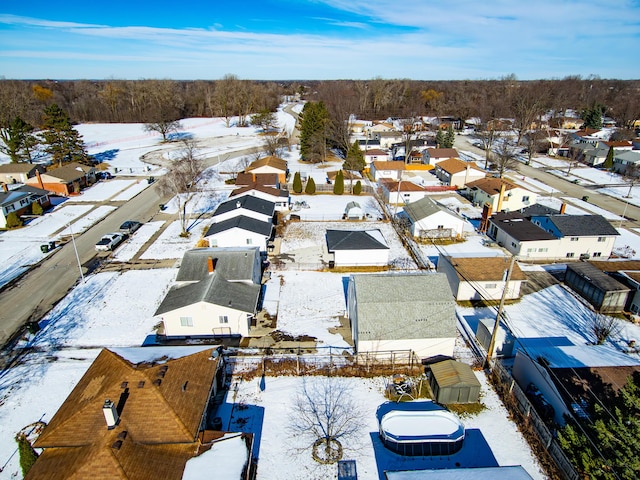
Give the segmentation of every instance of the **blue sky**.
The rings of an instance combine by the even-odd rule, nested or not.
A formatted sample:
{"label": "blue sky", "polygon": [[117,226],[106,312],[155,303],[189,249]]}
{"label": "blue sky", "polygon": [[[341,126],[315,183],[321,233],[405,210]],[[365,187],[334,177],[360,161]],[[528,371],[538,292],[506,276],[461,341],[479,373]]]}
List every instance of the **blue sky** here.
{"label": "blue sky", "polygon": [[640,0],[335,0],[155,1],[139,0],[96,2],[17,0],[0,5],[0,76],[9,79],[107,79],[171,78],[176,79],[217,79],[231,73],[243,79],[369,79],[373,77],[423,79],[491,79],[513,74],[519,79],[558,78],[573,75],[628,79],[640,77]]}

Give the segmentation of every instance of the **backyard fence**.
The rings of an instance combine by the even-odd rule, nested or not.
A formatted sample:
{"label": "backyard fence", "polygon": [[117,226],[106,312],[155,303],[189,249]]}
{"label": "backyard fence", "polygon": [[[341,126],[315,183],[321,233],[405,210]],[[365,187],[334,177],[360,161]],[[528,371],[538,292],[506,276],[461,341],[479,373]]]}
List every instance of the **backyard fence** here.
{"label": "backyard fence", "polygon": [[411,350],[366,352],[354,353],[349,349],[338,347],[326,347],[315,353],[306,353],[310,350],[304,347],[272,348],[261,348],[262,354],[258,355],[242,355],[226,357],[226,364],[229,374],[253,376],[260,375],[274,376],[281,375],[329,375],[344,376],[383,375],[395,373],[416,374],[422,373],[422,366],[421,361]]}

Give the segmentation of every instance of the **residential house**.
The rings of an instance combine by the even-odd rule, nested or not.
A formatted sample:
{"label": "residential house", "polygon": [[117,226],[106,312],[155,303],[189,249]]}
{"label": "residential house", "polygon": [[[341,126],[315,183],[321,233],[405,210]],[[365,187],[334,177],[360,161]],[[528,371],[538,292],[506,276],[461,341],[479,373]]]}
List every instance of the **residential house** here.
{"label": "residential house", "polygon": [[49,170],[43,174],[36,170],[36,176],[27,179],[25,183],[34,187],[42,189],[58,195],[67,196],[78,194],[85,188],[96,182],[96,169],[93,167],[74,162],[63,166]]}
{"label": "residential house", "polygon": [[391,149],[393,145],[403,141],[403,133],[399,131],[384,131],[374,133],[372,138],[379,141],[381,149]]}
{"label": "residential house", "polygon": [[361,139],[355,140],[358,142],[360,149],[364,152],[365,152],[371,149],[374,150],[381,150],[381,145],[379,140],[377,139],[365,138],[367,139]]}
{"label": "residential house", "polygon": [[268,251],[268,242],[273,236],[273,222],[260,220],[256,218],[243,215],[229,218],[213,223],[205,233],[203,238],[208,241],[211,247],[232,247],[255,246],[262,252]]}
{"label": "residential house", "polygon": [[495,240],[499,245],[504,247],[512,254],[527,258],[532,260],[539,259],[550,259],[558,257],[558,241],[554,235],[534,224],[526,218],[520,213],[515,211],[506,213],[498,213],[489,218],[489,224],[487,232],[488,236]]}
{"label": "residential house", "polygon": [[3,188],[0,192],[0,228],[5,228],[7,215],[13,211],[19,216],[32,213],[32,205],[37,202],[46,210],[51,204],[48,191],[37,188],[27,185],[21,185],[16,188],[9,189],[6,184],[2,184]]}
{"label": "residential house", "polygon": [[422,138],[410,139],[408,143],[409,157],[408,159],[406,151],[407,147],[407,142],[405,141],[393,144],[390,149],[393,160],[401,160],[408,164],[413,163],[417,163],[419,164],[424,163],[424,152],[430,145],[433,146],[433,141]]}
{"label": "residential house", "polygon": [[614,158],[613,170],[623,175],[629,175],[637,178],[640,174],[639,168],[640,164],[640,151],[630,151],[626,150],[624,151],[615,151]]}
{"label": "residential house", "polygon": [[33,445],[43,451],[26,476],[27,480],[60,480],[72,478],[89,478],[97,480],[121,478],[181,480],[190,459],[197,457],[212,470],[219,468],[221,448],[226,454],[226,461],[233,462],[228,471],[238,471],[237,479],[246,478],[251,463],[253,442],[250,434],[230,434],[208,429],[212,419],[208,417],[210,400],[224,384],[225,369],[220,347],[205,346],[158,347],[103,349],[50,420]]}
{"label": "residential house", "polygon": [[383,132],[395,132],[395,128],[392,123],[386,122],[381,122],[371,125],[367,130],[373,134],[377,134]]}
{"label": "residential house", "polygon": [[275,210],[275,203],[252,195],[246,195],[236,198],[232,198],[218,205],[212,217],[213,222],[216,223],[236,217],[243,216],[256,219],[265,222],[272,223]]}
{"label": "residential house", "polygon": [[618,313],[624,311],[628,298],[631,293],[631,289],[605,273],[593,265],[587,262],[579,262],[567,265],[564,281],[565,284],[584,298],[599,312],[604,313]]}
{"label": "residential house", "polygon": [[366,168],[370,168],[372,163],[376,161],[390,161],[390,156],[388,152],[384,150],[377,148],[372,148],[363,152],[366,165]]}
{"label": "residential house", "polygon": [[258,310],[258,303],[261,287],[258,276],[261,272],[260,252],[258,248],[213,249],[198,251],[184,256],[175,284],[169,291],[156,311],[155,316],[161,319],[163,326],[163,334],[168,337],[203,337],[216,335],[248,337],[250,327]]}
{"label": "residential house", "polygon": [[405,205],[403,215],[407,217],[410,224],[410,230],[413,236],[417,238],[429,239],[442,238],[459,238],[463,237],[466,220],[457,214],[436,202],[429,197],[426,196],[419,200]]}
{"label": "residential house", "polygon": [[357,353],[401,351],[411,350],[421,358],[443,355],[452,356],[456,337],[456,326],[455,303],[445,275],[436,273],[425,274],[393,274],[351,275],[349,279],[347,299],[347,309],[352,331],[354,346]]}
{"label": "residential house", "polygon": [[615,240],[619,235],[618,231],[601,215],[571,215],[558,214],[554,215],[531,216],[531,222],[554,235],[559,241],[558,253],[564,253],[564,258],[601,258],[605,259],[610,256],[614,246]]}
{"label": "residential house", "polygon": [[520,298],[522,284],[528,280],[516,261],[514,263],[507,286],[506,279],[510,264],[510,258],[501,256],[485,257],[454,257],[440,255],[437,266],[437,271],[446,274],[451,289],[457,301],[488,300],[511,300]]}
{"label": "residential house", "polygon": [[245,173],[262,174],[274,174],[278,175],[279,184],[286,184],[288,172],[287,161],[281,158],[274,156],[267,156],[252,162],[249,166],[245,168]]}
{"label": "residential house", "polygon": [[326,234],[327,250],[333,256],[334,265],[339,267],[350,266],[387,266],[389,263],[389,247],[384,237],[379,229],[370,229],[368,230],[327,230]]}
{"label": "residential house", "polygon": [[376,182],[384,178],[400,180],[402,176],[402,173],[405,169],[405,163],[402,161],[375,161],[371,164],[371,168],[370,172]]}
{"label": "residential house", "polygon": [[411,181],[397,181],[389,179],[381,179],[379,183],[381,187],[382,193],[386,202],[391,205],[403,205],[417,201],[427,196],[429,192],[426,188]]}
{"label": "residential house", "polygon": [[46,168],[42,165],[38,164],[24,163],[9,163],[0,165],[0,183],[12,184],[17,183],[26,183],[27,180],[36,176],[36,172],[42,174],[46,172]]}
{"label": "residential house", "polygon": [[466,185],[465,194],[474,204],[479,205],[490,204],[492,212],[505,212],[519,210],[525,207],[535,204],[537,200],[536,194],[508,180],[502,178],[486,177],[475,181],[470,182]]}
{"label": "residential house", "polygon": [[437,163],[435,167],[435,173],[437,178],[446,185],[454,186],[460,189],[465,187],[468,183],[485,178],[486,173],[477,167],[474,162],[466,162],[456,158],[451,158]]}
{"label": "residential house", "polygon": [[279,174],[273,173],[246,173],[242,172],[237,174],[235,182],[236,187],[243,188],[241,187],[262,186],[274,188],[280,188]]}
{"label": "residential house", "polygon": [[430,165],[435,165],[442,161],[447,160],[453,158],[459,158],[459,155],[456,149],[452,148],[427,148],[423,153],[423,163]]}
{"label": "residential house", "polygon": [[231,200],[240,198],[244,196],[252,196],[274,203],[274,211],[285,211],[289,210],[290,204],[290,196],[288,190],[264,186],[262,185],[254,184],[248,186],[237,188],[230,193],[229,198]]}
{"label": "residential house", "polygon": [[533,385],[553,408],[553,419],[560,425],[564,425],[566,421],[565,415],[585,417],[595,399],[606,404],[612,400],[611,395],[616,393],[627,384],[628,378],[640,372],[640,361],[637,356],[624,353],[607,345],[568,345],[554,346],[551,338],[545,341],[546,346],[527,346],[527,339],[521,339],[522,348],[517,351],[512,371],[515,380],[523,390],[531,389]]}

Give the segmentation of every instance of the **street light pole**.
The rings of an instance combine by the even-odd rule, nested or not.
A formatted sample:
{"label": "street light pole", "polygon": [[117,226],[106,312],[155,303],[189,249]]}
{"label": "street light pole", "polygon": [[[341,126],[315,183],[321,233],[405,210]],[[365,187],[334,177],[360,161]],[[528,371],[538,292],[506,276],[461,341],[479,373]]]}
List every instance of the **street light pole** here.
{"label": "street light pole", "polygon": [[71,227],[71,223],[68,223],[69,230],[71,234],[71,236],[72,242],[80,273],[83,285],[85,282],[85,280],[82,268],[77,249],[73,232]]}

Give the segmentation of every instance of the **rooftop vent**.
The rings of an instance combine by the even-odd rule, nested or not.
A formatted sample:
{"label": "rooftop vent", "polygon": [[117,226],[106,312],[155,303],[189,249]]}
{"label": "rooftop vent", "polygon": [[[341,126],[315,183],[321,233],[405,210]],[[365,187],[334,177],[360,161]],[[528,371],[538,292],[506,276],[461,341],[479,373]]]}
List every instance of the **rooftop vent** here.
{"label": "rooftop vent", "polygon": [[117,425],[119,421],[119,417],[116,406],[112,400],[106,399],[103,405],[103,412],[107,425],[108,429],[113,429]]}
{"label": "rooftop vent", "polygon": [[145,384],[145,381],[139,381],[137,387],[139,388],[143,388]]}
{"label": "rooftop vent", "polygon": [[120,386],[120,388],[124,389],[128,387],[128,383],[127,381],[123,381]]}
{"label": "rooftop vent", "polygon": [[122,430],[117,436],[118,439],[123,440],[126,438],[128,432],[126,430]]}
{"label": "rooftop vent", "polygon": [[119,450],[121,447],[123,443],[123,441],[121,440],[117,440],[111,445],[111,449],[112,448],[116,450]]}
{"label": "rooftop vent", "polygon": [[156,386],[160,386],[162,382],[163,381],[159,378],[155,379],[152,383]]}
{"label": "rooftop vent", "polygon": [[188,381],[184,381],[186,382],[182,385],[182,390],[183,392],[187,390],[187,387],[189,382]]}

